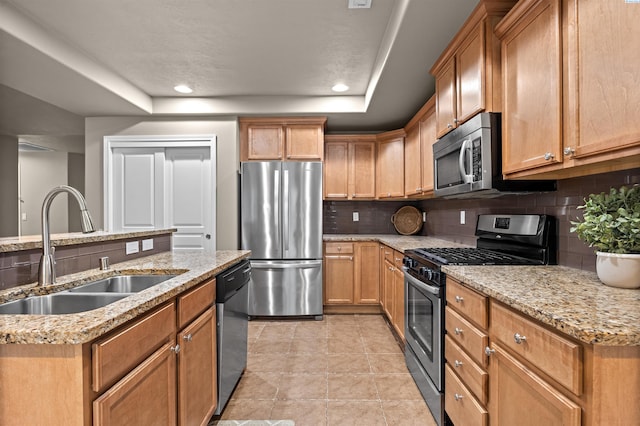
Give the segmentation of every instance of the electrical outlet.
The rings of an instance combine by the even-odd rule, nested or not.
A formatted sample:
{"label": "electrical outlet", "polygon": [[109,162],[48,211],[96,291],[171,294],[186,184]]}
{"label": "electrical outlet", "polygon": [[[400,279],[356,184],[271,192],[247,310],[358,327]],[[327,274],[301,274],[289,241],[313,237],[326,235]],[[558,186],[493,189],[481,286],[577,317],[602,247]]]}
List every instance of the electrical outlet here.
{"label": "electrical outlet", "polygon": [[126,255],[138,253],[139,251],[139,242],[137,241],[133,241],[131,242],[127,242],[126,245],[126,250],[125,248]]}
{"label": "electrical outlet", "polygon": [[359,212],[353,212],[353,220],[354,222],[358,222],[359,220]]}
{"label": "electrical outlet", "polygon": [[462,225],[466,224],[466,211],[462,210],[464,211],[460,211],[460,224]]}
{"label": "electrical outlet", "polygon": [[146,240],[142,240],[142,251],[152,250],[154,246],[153,241],[154,243],[153,239],[144,239]]}
{"label": "electrical outlet", "polygon": [[426,217],[427,213],[423,211],[422,214],[422,219],[423,223],[426,223]]}

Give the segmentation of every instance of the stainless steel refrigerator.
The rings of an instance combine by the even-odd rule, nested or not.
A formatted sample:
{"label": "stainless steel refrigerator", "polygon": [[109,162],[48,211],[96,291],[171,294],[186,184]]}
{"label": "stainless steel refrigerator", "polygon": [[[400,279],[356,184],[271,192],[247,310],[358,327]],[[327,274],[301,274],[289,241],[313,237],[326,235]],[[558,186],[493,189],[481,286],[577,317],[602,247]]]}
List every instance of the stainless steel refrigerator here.
{"label": "stainless steel refrigerator", "polygon": [[317,320],[322,318],[322,162],[284,162],[270,161],[266,162],[245,162],[241,164],[241,248],[251,250],[252,281],[249,288],[249,316],[315,316]]}

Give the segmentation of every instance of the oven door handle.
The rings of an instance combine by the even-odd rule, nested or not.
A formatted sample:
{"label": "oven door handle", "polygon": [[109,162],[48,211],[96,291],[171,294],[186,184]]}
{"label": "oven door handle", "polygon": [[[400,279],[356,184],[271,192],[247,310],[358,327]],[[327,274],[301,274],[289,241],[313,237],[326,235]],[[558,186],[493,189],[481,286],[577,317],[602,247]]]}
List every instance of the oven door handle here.
{"label": "oven door handle", "polygon": [[440,287],[437,287],[431,286],[417,279],[409,274],[405,268],[405,279],[407,280],[413,285],[418,288],[428,292],[434,295],[439,295],[441,290]]}

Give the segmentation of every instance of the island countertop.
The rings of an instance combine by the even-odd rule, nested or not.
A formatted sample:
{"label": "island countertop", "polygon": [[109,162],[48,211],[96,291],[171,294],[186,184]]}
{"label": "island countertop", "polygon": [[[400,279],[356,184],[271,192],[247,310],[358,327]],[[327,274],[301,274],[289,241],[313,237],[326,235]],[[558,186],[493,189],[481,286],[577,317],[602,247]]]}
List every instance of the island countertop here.
{"label": "island countertop", "polygon": [[79,313],[60,315],[0,315],[0,344],[80,344],[89,342],[124,323],[152,309],[166,301],[227,269],[231,266],[250,256],[251,251],[241,250],[208,252],[192,251],[166,252],[115,264],[107,272],[94,269],[60,277],[54,285],[43,287],[31,284],[13,288],[0,292],[0,303],[28,296],[45,294],[74,287],[86,282],[122,273],[171,273],[179,275],[169,280],[98,309]]}
{"label": "island countertop", "polygon": [[[611,346],[640,346],[640,289],[622,289],[606,286],[599,281],[595,272],[555,265],[537,266],[485,266],[443,266],[442,270],[449,276],[478,291],[571,337],[589,344]],[[391,235],[325,234],[324,241],[377,241],[400,251],[420,247],[454,247],[463,245],[432,237]]]}

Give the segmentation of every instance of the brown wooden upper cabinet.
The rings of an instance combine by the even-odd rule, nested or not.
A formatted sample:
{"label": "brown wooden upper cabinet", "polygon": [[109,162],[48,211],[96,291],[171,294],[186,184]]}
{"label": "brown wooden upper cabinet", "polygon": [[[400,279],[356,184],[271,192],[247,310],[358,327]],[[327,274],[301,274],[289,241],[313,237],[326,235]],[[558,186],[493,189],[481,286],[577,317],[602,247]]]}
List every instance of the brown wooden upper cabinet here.
{"label": "brown wooden upper cabinet", "polygon": [[323,146],[326,117],[297,117],[277,118],[272,117],[268,118],[239,118],[240,130],[241,161],[267,161],[271,160],[294,161],[322,161],[324,150]]}
{"label": "brown wooden upper cabinet", "polygon": [[404,129],[401,129],[383,133],[377,135],[376,182],[376,198],[387,198],[404,197],[404,147],[405,133]]}
{"label": "brown wooden upper cabinet", "polygon": [[405,175],[405,196],[410,197],[416,197],[428,195],[432,195],[434,187],[433,164],[433,144],[436,140],[435,123],[435,96],[432,96],[419,111],[409,122],[405,128],[406,133],[404,151]]}
{"label": "brown wooden upper cabinet", "polygon": [[637,82],[637,71],[640,67],[640,57],[629,53],[640,51],[640,7],[631,3],[610,1],[600,2],[578,2],[566,0],[521,0],[496,28],[496,34],[501,40],[503,76],[503,171],[506,177],[519,178],[537,177],[564,178],[637,167],[640,163],[640,121],[637,116],[637,107],[640,103],[640,86]]}
{"label": "brown wooden upper cabinet", "polygon": [[324,176],[324,199],[375,199],[375,193],[376,135],[371,135],[325,135]]}
{"label": "brown wooden upper cabinet", "polygon": [[501,110],[500,42],[494,35],[494,28],[497,23],[517,1],[485,0],[480,2],[457,34],[433,66],[430,72],[435,77],[436,87],[435,95],[436,99],[436,136],[439,138],[481,111],[498,112]]}

